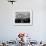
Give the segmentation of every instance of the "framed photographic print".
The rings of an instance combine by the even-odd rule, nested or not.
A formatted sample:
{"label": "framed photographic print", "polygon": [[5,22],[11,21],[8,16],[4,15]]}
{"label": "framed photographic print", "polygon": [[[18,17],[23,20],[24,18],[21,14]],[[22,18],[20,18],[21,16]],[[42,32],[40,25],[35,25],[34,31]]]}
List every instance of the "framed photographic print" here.
{"label": "framed photographic print", "polygon": [[32,25],[32,11],[16,11],[15,20],[16,21],[14,21],[16,26],[28,26]]}

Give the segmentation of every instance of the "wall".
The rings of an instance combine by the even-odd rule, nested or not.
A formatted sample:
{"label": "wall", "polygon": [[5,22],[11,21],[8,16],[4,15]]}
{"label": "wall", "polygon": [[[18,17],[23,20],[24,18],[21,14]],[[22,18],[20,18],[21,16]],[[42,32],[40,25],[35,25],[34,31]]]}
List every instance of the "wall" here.
{"label": "wall", "polygon": [[[45,37],[46,33],[46,1],[44,0],[17,0],[16,3],[15,2],[13,6],[10,2],[7,2],[7,0],[0,0],[0,40],[8,40],[15,39],[17,36],[18,32],[25,32],[31,35],[31,38],[34,40],[38,40],[36,41],[44,40],[42,41],[46,40],[46,35]],[[33,12],[33,25],[31,26],[16,26],[12,23],[14,23],[13,19],[14,20],[16,10],[31,10],[32,8]]]}

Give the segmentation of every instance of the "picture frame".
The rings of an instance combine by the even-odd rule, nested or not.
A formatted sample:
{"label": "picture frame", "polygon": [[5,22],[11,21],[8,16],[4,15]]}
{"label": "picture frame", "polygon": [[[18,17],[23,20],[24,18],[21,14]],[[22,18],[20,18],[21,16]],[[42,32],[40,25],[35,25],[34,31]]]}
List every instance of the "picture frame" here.
{"label": "picture frame", "polygon": [[33,22],[33,17],[32,10],[24,10],[20,11],[22,10],[17,10],[15,14],[15,17],[14,22],[15,26],[32,26]]}

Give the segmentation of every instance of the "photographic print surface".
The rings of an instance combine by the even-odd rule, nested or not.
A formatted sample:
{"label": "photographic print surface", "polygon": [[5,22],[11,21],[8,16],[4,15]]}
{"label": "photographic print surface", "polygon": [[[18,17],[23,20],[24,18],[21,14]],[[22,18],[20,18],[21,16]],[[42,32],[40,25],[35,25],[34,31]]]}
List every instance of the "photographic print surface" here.
{"label": "photographic print surface", "polygon": [[30,12],[16,12],[15,24],[16,23],[30,23]]}
{"label": "photographic print surface", "polygon": [[19,12],[16,12],[15,21],[15,25],[32,25],[32,13],[28,11],[21,12],[17,11]]}

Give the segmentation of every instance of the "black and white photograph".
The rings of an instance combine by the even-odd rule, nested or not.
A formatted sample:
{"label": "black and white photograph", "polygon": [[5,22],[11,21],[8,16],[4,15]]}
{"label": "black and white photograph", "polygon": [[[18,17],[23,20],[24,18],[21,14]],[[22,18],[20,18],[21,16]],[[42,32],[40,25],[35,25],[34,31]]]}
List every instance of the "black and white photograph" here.
{"label": "black and white photograph", "polygon": [[32,25],[32,12],[31,14],[28,10],[27,12],[16,12],[15,21],[15,25]]}
{"label": "black and white photograph", "polygon": [[30,23],[30,12],[16,12],[16,16],[15,23]]}

